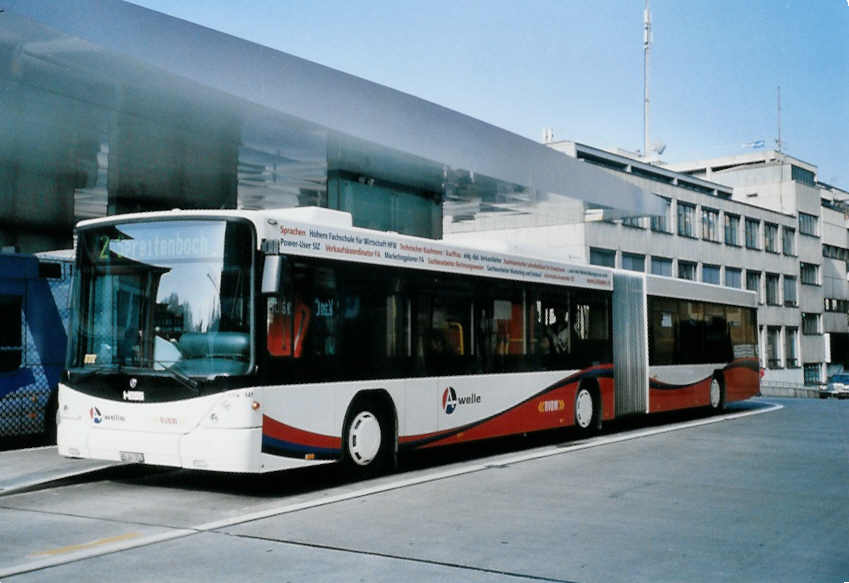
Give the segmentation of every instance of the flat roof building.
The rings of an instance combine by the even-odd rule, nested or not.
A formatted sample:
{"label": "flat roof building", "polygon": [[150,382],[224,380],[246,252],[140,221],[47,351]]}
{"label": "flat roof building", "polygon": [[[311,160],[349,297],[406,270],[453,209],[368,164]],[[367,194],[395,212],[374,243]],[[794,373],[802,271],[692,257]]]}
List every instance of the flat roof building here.
{"label": "flat roof building", "polygon": [[[824,262],[819,232],[826,229],[833,244],[846,235],[844,217],[831,208],[820,218],[820,186],[806,186],[794,193],[793,170],[786,167],[788,182],[774,187],[787,200],[801,201],[803,209],[817,215],[816,235],[809,235],[810,227],[790,204],[761,205],[767,194],[751,197],[714,173],[687,173],[575,142],[563,141],[548,144],[551,148],[624,179],[665,199],[666,213],[652,218],[609,215],[574,203],[572,211],[574,225],[550,224],[547,214],[483,217],[445,227],[457,239],[504,239],[521,248],[536,248],[542,253],[586,261],[590,263],[755,291],[759,295],[760,359],[765,370],[764,386],[791,388],[823,383],[838,340],[827,333],[847,330],[845,313],[835,318],[822,313],[826,298],[836,297],[835,309],[845,307],[845,261]],[[800,162],[796,166],[809,173],[811,166]]]}
{"label": "flat roof building", "polygon": [[784,212],[794,216],[798,222],[799,240],[798,267],[801,286],[800,302],[803,342],[815,344],[819,335],[825,335],[824,367],[812,361],[805,364],[805,383],[825,382],[826,377],[849,368],[849,323],[846,316],[849,311],[849,284],[847,280],[847,262],[849,258],[849,191],[818,181],[816,166],[780,151],[768,150],[733,156],[670,164],[665,167],[693,176],[713,180],[732,187],[735,199]]}

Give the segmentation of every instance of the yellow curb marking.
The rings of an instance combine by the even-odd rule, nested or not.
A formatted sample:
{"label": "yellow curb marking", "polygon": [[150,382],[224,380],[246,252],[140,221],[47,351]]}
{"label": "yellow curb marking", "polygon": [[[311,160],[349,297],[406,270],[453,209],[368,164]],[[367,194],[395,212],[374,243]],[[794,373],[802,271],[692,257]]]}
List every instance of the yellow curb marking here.
{"label": "yellow curb marking", "polygon": [[66,546],[41,552],[34,553],[29,556],[54,556],[92,548],[102,545],[128,540],[139,537],[141,533],[134,532],[96,540],[90,542]]}

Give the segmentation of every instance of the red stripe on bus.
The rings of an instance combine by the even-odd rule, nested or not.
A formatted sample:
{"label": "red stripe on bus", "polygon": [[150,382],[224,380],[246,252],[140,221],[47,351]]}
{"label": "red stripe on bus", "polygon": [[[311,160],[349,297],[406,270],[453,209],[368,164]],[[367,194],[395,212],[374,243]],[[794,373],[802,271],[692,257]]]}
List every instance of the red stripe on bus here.
{"label": "red stripe on bus", "polygon": [[310,432],[290,426],[265,415],[263,415],[262,433],[266,436],[282,441],[305,446],[327,449],[341,449],[341,437],[332,436]]}
{"label": "red stripe on bus", "polygon": [[[662,382],[654,378],[650,378],[650,413],[705,406],[710,405],[710,385],[713,377],[712,375],[698,381],[683,385],[676,385]],[[725,403],[744,400],[759,393],[759,366],[757,358],[741,358],[731,362],[723,370],[723,374],[725,386]]]}
{"label": "red stripe on bus", "polygon": [[585,378],[594,378],[598,384],[602,400],[602,419],[611,419],[615,416],[614,387],[611,363],[592,367],[571,375],[552,385],[530,398],[494,416],[459,427],[423,434],[404,436],[399,436],[399,444],[419,448],[425,448],[535,431],[544,430],[574,425],[575,415],[574,411],[575,395],[580,382]]}

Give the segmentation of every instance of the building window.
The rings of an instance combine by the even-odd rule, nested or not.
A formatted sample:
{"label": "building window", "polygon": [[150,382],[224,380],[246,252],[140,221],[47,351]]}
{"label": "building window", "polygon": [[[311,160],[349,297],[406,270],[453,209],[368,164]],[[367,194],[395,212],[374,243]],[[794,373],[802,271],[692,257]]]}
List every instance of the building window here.
{"label": "building window", "polygon": [[813,172],[802,168],[795,165],[791,165],[791,180],[810,186],[815,186],[815,176]]}
{"label": "building window", "polygon": [[715,265],[703,264],[702,269],[702,280],[704,283],[717,284],[717,286],[720,282],[720,265]]}
{"label": "building window", "polygon": [[671,211],[671,207],[672,203],[670,199],[662,197],[666,204],[665,213],[661,216],[653,216],[651,219],[651,230],[656,232],[671,233],[670,223],[669,219]]}
{"label": "building window", "polygon": [[818,236],[817,225],[818,220],[817,216],[800,212],[798,216],[800,233],[813,236]]}
{"label": "building window", "polygon": [[615,259],[616,253],[615,251],[606,249],[591,247],[590,250],[590,263],[594,265],[610,267],[615,267]]}
{"label": "building window", "polygon": [[763,303],[763,297],[761,291],[761,271],[746,270],[746,290],[753,291],[757,294],[759,303]]}
{"label": "building window", "polygon": [[736,288],[738,289],[742,287],[742,273],[741,269],[737,268],[725,267],[725,284],[727,287]]}
{"label": "building window", "polygon": [[785,327],[785,365],[788,369],[792,368],[793,369],[799,368],[798,354],[797,350],[798,334],[798,327]]}
{"label": "building window", "polygon": [[691,280],[696,281],[696,263],[692,262],[679,260],[678,263],[678,277],[681,279]]}
{"label": "building window", "polygon": [[806,285],[819,285],[819,265],[802,262],[800,265],[800,274],[801,282]]}
{"label": "building window", "polygon": [[622,219],[622,224],[625,226],[634,228],[645,229],[645,221],[643,217],[626,217]]}
{"label": "building window", "polygon": [[841,260],[849,263],[849,249],[841,247],[826,244],[822,244],[822,251],[823,257]]}
{"label": "building window", "polygon": [[718,242],[720,241],[719,228],[719,210],[702,207],[702,238],[709,241]]}
{"label": "building window", "polygon": [[815,335],[820,334],[820,323],[821,315],[817,313],[802,313],[802,333],[806,335]]}
{"label": "building window", "polygon": [[779,253],[778,240],[778,225],[764,222],[764,247],[767,252],[775,253]]}
{"label": "building window", "polygon": [[795,247],[795,230],[796,229],[784,226],[782,232],[783,251],[784,255],[792,256],[796,256]]}
{"label": "building window", "polygon": [[441,212],[441,205],[432,197],[417,189],[396,184],[368,179],[364,176],[337,170],[327,171],[327,208],[349,212],[352,216],[353,226],[387,231],[392,230],[404,234],[438,239],[442,238],[442,219],[434,220]]}
{"label": "building window", "polygon": [[645,256],[641,254],[626,253],[622,252],[622,268],[628,270],[641,272],[645,272]]}
{"label": "building window", "polygon": [[780,334],[781,328],[774,326],[767,326],[767,367],[771,369],[776,369],[781,368],[781,359],[779,351],[780,343]]}
{"label": "building window", "polygon": [[760,221],[755,219],[745,218],[745,225],[746,247],[752,249],[760,249]]}
{"label": "building window", "polygon": [[695,215],[696,207],[693,205],[680,202],[677,202],[678,234],[686,237],[695,238]]}
{"label": "building window", "polygon": [[651,273],[654,275],[672,277],[672,259],[661,257],[652,257],[651,262]]}
{"label": "building window", "polygon": [[18,295],[0,295],[0,321],[2,325],[0,329],[0,372],[7,372],[16,370],[21,366],[23,353],[22,330],[23,315],[22,306],[22,297]]}
{"label": "building window", "polygon": [[804,381],[805,385],[817,385],[821,383],[821,363],[806,363],[804,366]]}
{"label": "building window", "polygon": [[846,313],[849,312],[849,300],[832,298],[824,298],[824,307],[826,312]]}
{"label": "building window", "polygon": [[779,281],[780,279],[778,274],[767,273],[766,278],[766,303],[769,305],[779,305]]}
{"label": "building window", "polygon": [[740,217],[737,215],[726,213],[725,216],[725,223],[724,227],[725,235],[725,243],[728,245],[739,246],[739,233]]}
{"label": "building window", "polygon": [[792,307],[796,306],[798,301],[797,296],[797,285],[795,276],[784,275],[784,283],[783,287],[784,297],[784,305],[788,307]]}

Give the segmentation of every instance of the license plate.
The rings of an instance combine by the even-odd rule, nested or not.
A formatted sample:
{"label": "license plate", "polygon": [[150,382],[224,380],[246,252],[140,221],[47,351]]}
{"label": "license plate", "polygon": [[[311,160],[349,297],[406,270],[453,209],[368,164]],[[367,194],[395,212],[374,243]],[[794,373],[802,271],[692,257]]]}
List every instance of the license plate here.
{"label": "license plate", "polygon": [[144,463],[144,454],[139,452],[128,452],[120,451],[120,458],[122,462],[131,463]]}

